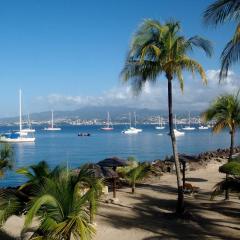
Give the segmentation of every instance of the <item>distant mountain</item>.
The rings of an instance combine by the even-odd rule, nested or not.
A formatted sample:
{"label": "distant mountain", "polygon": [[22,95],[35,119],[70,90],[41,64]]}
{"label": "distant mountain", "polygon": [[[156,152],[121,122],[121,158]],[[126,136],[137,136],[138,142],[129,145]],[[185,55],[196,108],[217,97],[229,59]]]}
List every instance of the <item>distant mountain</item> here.
{"label": "distant mountain", "polygon": [[[119,120],[128,119],[129,113],[136,112],[138,120],[143,120],[152,116],[156,116],[160,115],[167,118],[167,111],[154,110],[145,108],[144,109],[140,109],[125,107],[115,107],[111,106],[107,107],[97,106],[91,106],[89,107],[84,107],[80,109],[69,111],[54,111],[54,120],[61,119],[81,119],[85,120],[92,119],[98,119],[102,120],[107,118],[107,112],[110,112],[111,118],[113,120]],[[32,113],[30,117],[32,121],[46,121],[51,119],[51,111],[46,111],[44,112],[36,113]],[[9,122],[18,121],[18,117],[5,118],[1,118],[1,122]],[[187,116],[188,112],[177,112],[178,117]],[[200,114],[197,112],[191,112],[191,116],[197,116]],[[27,119],[27,116],[23,116],[23,118]]]}

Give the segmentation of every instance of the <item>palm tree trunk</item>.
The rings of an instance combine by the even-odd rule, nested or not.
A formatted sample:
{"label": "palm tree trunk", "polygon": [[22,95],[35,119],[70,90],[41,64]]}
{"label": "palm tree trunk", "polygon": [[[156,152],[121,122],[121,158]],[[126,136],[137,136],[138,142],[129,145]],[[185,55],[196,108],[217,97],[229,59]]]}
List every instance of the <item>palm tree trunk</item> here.
{"label": "palm tree trunk", "polygon": [[[232,160],[233,151],[234,147],[234,137],[235,133],[234,130],[232,130],[230,131],[231,139],[229,153],[229,157],[228,162]],[[229,189],[227,188],[225,192],[225,200],[229,200]],[[228,174],[226,174],[226,182],[228,179]]]}
{"label": "palm tree trunk", "polygon": [[176,209],[176,213],[181,215],[184,211],[184,204],[183,185],[181,179],[181,175],[180,164],[178,156],[177,145],[175,135],[173,129],[173,121],[172,102],[172,82],[173,76],[172,78],[171,74],[166,74],[166,76],[168,80],[168,100],[169,120],[169,127],[172,144],[173,157],[174,157],[176,172],[177,179],[178,195],[178,199]]}

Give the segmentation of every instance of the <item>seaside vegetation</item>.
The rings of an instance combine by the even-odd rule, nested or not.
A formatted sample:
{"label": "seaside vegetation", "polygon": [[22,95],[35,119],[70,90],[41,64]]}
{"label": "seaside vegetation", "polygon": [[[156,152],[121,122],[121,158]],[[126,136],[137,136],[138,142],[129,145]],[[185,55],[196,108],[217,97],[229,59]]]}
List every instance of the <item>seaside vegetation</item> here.
{"label": "seaside vegetation", "polygon": [[[218,133],[224,129],[228,129],[229,131],[230,137],[229,158],[229,164],[231,165],[231,169],[233,169],[236,164],[234,163],[230,163],[232,159],[233,152],[234,146],[234,142],[235,134],[237,129],[240,125],[240,103],[239,92],[236,93],[238,94],[227,94],[219,96],[216,100],[214,100],[210,106],[202,115],[203,121],[207,122],[208,121],[214,120],[215,123],[212,130],[214,133]],[[225,199],[229,199],[229,192],[227,188],[226,188],[225,195]],[[228,174],[226,171],[226,181],[228,181]]]}
{"label": "seaside vegetation", "polygon": [[[95,178],[94,173],[85,166],[81,167],[77,174],[70,171],[64,167],[58,166],[51,171],[46,162],[40,162],[39,164],[30,166],[29,168],[18,170],[18,172],[28,177],[28,181],[17,189],[1,189],[0,196],[0,220],[1,226],[11,215],[16,215],[20,216],[25,213],[25,221],[22,233],[33,232],[31,239],[69,240],[72,236],[76,239],[88,240],[92,238],[95,232],[93,224],[93,220],[96,213],[98,202],[102,192],[103,180]],[[38,220],[39,224],[34,230],[30,228],[35,216]],[[43,171],[38,170],[43,169]]]}
{"label": "seaside vegetation", "polygon": [[135,93],[139,93],[146,82],[155,83],[159,76],[163,74],[166,78],[168,83],[168,101],[169,123],[170,134],[172,143],[172,148],[176,169],[178,194],[178,198],[176,208],[176,213],[181,216],[184,212],[184,201],[183,186],[181,178],[180,162],[178,156],[177,145],[173,127],[172,92],[172,81],[176,78],[179,82],[182,92],[184,88],[184,82],[183,71],[187,71],[194,75],[196,71],[200,76],[204,83],[207,83],[206,75],[204,69],[196,60],[192,59],[189,55],[193,50],[195,48],[200,48],[205,52],[207,56],[211,56],[213,52],[211,42],[199,36],[187,38],[180,34],[181,30],[181,26],[180,22],[174,21],[169,21],[163,24],[156,20],[146,19],[140,26],[133,37],[131,45],[121,74],[124,81],[132,84]]}
{"label": "seaside vegetation", "polygon": [[204,19],[205,23],[210,24],[217,26],[229,22],[235,22],[237,26],[236,27],[235,32],[232,38],[226,45],[222,52],[221,57],[221,61],[220,80],[221,80],[227,77],[229,69],[232,65],[238,62],[240,57],[240,1],[234,0],[218,0],[208,6],[204,13]]}
{"label": "seaside vegetation", "polygon": [[119,176],[126,180],[131,187],[132,191],[132,194],[134,194],[136,189],[136,183],[140,182],[141,181],[145,178],[151,173],[155,171],[154,170],[150,163],[140,163],[136,158],[132,157],[128,157],[127,162],[128,160],[128,166],[120,167],[117,170]]}
{"label": "seaside vegetation", "polygon": [[14,158],[13,149],[11,145],[6,143],[4,143],[0,145],[0,177],[4,177],[5,171],[10,170],[12,169],[14,162]]}

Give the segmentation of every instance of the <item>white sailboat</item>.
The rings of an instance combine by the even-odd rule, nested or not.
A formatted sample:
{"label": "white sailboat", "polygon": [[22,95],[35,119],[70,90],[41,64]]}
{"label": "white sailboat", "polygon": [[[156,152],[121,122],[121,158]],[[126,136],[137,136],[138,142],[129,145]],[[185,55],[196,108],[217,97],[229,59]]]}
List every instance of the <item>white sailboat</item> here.
{"label": "white sailboat", "polygon": [[35,137],[34,136],[30,136],[29,137],[28,132],[24,132],[22,128],[22,92],[20,88],[19,93],[19,131],[15,132],[14,131],[9,133],[4,133],[6,134],[1,135],[0,140],[2,142],[16,143],[25,142],[33,142],[35,141]]}
{"label": "white sailboat", "polygon": [[190,110],[189,113],[189,125],[181,129],[188,131],[195,130],[195,127],[191,127],[191,121],[190,114]]}
{"label": "white sailboat", "polygon": [[139,128],[136,127],[137,123],[136,114],[136,112],[134,112],[135,128],[134,126],[133,130],[134,129],[139,132],[142,132],[143,130]]}
{"label": "white sailboat", "polygon": [[199,125],[198,129],[201,130],[208,130],[210,128],[207,126],[201,125],[201,121],[199,117]]}
{"label": "white sailboat", "polygon": [[35,129],[34,129],[31,127],[30,114],[28,114],[28,128],[23,128],[21,132],[24,133],[35,133]]}
{"label": "white sailboat", "polygon": [[123,134],[138,134],[139,132],[139,130],[131,126],[131,113],[129,113],[129,128],[125,130],[122,131]]}
{"label": "white sailboat", "polygon": [[173,130],[176,137],[185,135],[185,133],[177,130],[177,125],[176,114],[175,117],[175,129]]}
{"label": "white sailboat", "polygon": [[107,114],[107,122],[106,126],[101,128],[102,130],[106,131],[110,131],[114,129],[112,124],[111,121],[109,111]]}
{"label": "white sailboat", "polygon": [[163,126],[163,122],[161,117],[160,115],[158,119],[159,121],[159,126],[156,126],[155,129],[160,130],[164,129],[166,127]]}
{"label": "white sailboat", "polygon": [[54,127],[53,112],[53,110],[51,111],[52,113],[51,126],[49,127],[45,127],[44,130],[47,131],[59,131],[62,129],[58,127]]}

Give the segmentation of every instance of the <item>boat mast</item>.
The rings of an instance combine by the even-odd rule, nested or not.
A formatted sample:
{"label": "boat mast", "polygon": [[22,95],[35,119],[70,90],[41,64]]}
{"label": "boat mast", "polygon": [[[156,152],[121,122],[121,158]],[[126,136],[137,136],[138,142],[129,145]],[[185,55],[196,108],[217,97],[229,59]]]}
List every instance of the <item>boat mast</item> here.
{"label": "boat mast", "polygon": [[108,111],[107,113],[107,128],[111,127],[110,126],[110,116]]}
{"label": "boat mast", "polygon": [[189,112],[189,128],[190,126],[190,110]]}
{"label": "boat mast", "polygon": [[131,129],[131,113],[129,111],[129,125]]}
{"label": "boat mast", "polygon": [[53,109],[52,112],[52,121],[51,126],[53,129]]}
{"label": "boat mast", "polygon": [[135,129],[136,127],[136,112],[134,112],[135,124]]}
{"label": "boat mast", "polygon": [[19,93],[19,127],[21,133],[22,130],[22,92],[20,88]]}

